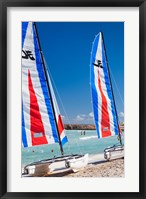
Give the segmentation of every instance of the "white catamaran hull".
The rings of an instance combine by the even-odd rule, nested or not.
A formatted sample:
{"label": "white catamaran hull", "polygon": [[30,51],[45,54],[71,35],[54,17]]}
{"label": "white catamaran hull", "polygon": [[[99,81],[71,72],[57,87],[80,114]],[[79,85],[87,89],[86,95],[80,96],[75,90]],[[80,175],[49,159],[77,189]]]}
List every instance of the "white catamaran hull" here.
{"label": "white catamaran hull", "polygon": [[34,163],[31,164],[26,166],[23,170],[24,170],[23,175],[24,176],[26,175],[40,177],[38,176],[43,176],[51,174],[55,171],[59,171],[61,172],[66,169],[70,169],[74,172],[76,172],[85,167],[88,163],[88,154],[84,155],[70,155],[62,157],[57,157],[53,159],[50,159]]}
{"label": "white catamaran hull", "polygon": [[24,169],[24,174],[22,175],[32,176],[41,177],[39,176],[44,176],[46,174],[50,173],[50,168],[49,167],[50,163],[47,163],[43,164],[39,164],[27,166],[28,167]]}
{"label": "white catamaran hull", "polygon": [[109,147],[104,150],[104,158],[108,160],[108,161],[114,159],[120,158],[124,157],[124,146],[112,146],[114,147]]}
{"label": "white catamaran hull", "polygon": [[70,160],[67,160],[66,164],[70,166],[69,167],[74,171],[72,172],[76,172],[80,170],[86,166],[87,166],[88,162],[88,154],[85,154],[85,155],[79,158],[75,158]]}

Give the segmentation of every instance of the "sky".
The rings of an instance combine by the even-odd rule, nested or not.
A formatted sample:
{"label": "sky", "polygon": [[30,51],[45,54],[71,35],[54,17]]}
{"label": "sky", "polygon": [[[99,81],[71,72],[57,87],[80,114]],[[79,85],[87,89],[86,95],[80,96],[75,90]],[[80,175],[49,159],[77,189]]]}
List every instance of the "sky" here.
{"label": "sky", "polygon": [[90,77],[90,58],[91,54],[92,44],[96,35],[101,31],[102,31],[104,38],[105,43],[108,62],[110,69],[112,83],[116,105],[117,111],[119,117],[119,121],[124,121],[124,22],[38,22],[36,23],[41,46],[46,63],[50,74],[54,90],[62,117],[64,123],[68,123],[87,124],[94,124],[93,116],[93,112],[91,100]]}

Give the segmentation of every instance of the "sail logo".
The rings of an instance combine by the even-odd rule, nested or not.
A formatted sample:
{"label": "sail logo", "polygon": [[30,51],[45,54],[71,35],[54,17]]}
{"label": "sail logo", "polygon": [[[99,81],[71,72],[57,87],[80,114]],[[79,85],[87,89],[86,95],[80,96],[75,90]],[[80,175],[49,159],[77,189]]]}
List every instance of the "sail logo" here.
{"label": "sail logo", "polygon": [[34,57],[32,51],[28,50],[22,50],[22,58],[25,59],[29,59],[33,61],[36,59]]}
{"label": "sail logo", "polygon": [[110,129],[108,127],[104,127],[103,130],[104,131],[108,131]]}
{"label": "sail logo", "polygon": [[97,60],[97,64],[93,63],[93,65],[98,67],[103,68],[101,60]]}

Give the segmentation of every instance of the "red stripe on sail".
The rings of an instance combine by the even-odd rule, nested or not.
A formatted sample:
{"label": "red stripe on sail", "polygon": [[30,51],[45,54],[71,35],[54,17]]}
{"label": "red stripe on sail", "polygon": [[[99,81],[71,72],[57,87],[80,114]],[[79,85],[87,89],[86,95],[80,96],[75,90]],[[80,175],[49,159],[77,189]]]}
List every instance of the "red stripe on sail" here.
{"label": "red stripe on sail", "polygon": [[57,122],[59,134],[60,136],[63,131],[64,129],[64,127],[61,116],[59,114],[58,117],[58,124]]}
{"label": "red stripe on sail", "polygon": [[32,146],[44,144],[48,144],[45,134],[44,128],[41,116],[39,109],[37,98],[34,90],[31,78],[30,72],[28,69],[28,80],[29,84],[30,100],[30,126],[32,142]]}
{"label": "red stripe on sail", "polygon": [[98,84],[102,99],[102,104],[101,111],[102,109],[101,113],[102,117],[101,118],[101,127],[102,137],[104,137],[111,136],[110,125],[109,115],[107,107],[107,102],[106,97],[105,97],[103,92],[102,90],[100,77],[99,70],[98,71]]}

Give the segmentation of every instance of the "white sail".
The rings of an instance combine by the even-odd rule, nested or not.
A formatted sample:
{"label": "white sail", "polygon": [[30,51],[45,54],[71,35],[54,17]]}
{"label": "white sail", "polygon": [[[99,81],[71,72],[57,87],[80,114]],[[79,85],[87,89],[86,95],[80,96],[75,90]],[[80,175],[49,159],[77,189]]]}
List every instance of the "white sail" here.
{"label": "white sail", "polygon": [[115,106],[114,101],[111,84],[109,74],[106,57],[102,34],[101,31],[95,38],[94,42],[93,43],[91,57],[91,85],[92,99],[94,114],[94,119],[95,121],[98,138],[117,135],[119,134],[119,131]]}
{"label": "white sail", "polygon": [[[37,35],[36,29],[33,22],[23,22],[22,25],[22,142],[24,147],[34,146],[38,145],[47,144],[51,144],[57,142],[61,142],[62,145],[66,143],[67,139],[64,132],[64,129],[57,103],[49,77],[46,77],[45,71],[45,67],[43,63],[38,40]],[[49,79],[49,84],[48,86],[46,79]]]}

